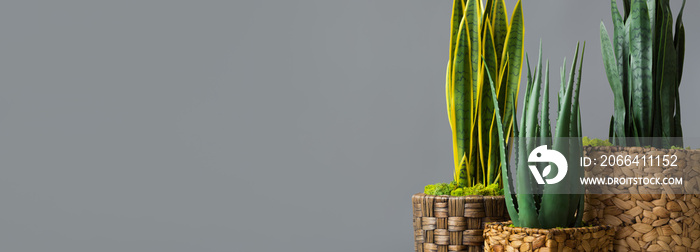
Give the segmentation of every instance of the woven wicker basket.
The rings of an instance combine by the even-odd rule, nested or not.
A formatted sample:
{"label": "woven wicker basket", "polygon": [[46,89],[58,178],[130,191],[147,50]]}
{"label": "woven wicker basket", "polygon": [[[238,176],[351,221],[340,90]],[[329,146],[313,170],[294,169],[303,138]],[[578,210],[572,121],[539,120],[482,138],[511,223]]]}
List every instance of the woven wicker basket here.
{"label": "woven wicker basket", "polygon": [[[586,223],[618,226],[614,241],[615,251],[700,251],[700,195],[663,194],[644,194],[646,189],[639,187],[639,189],[631,188],[631,191],[638,190],[635,194],[588,194],[585,200],[585,209],[583,219]],[[634,147],[629,148],[613,147],[588,147],[585,153],[591,157],[598,156],[602,153],[613,155],[636,155],[640,154],[653,155],[674,154],[678,156],[678,163],[689,167],[673,170],[660,167],[647,167],[643,169],[635,167],[620,167],[600,169],[599,167],[593,167],[595,173],[607,177],[616,177],[623,176],[617,172],[630,172],[639,177],[653,177],[658,174],[658,169],[662,170],[664,176],[684,176],[683,186],[688,190],[698,191],[696,187],[700,184],[698,176],[700,169],[700,151],[694,150],[670,150]],[[674,174],[680,172],[686,174]]]}
{"label": "woven wicker basket", "polygon": [[505,205],[505,198],[501,196],[471,196],[459,197],[426,195],[421,193],[413,195],[412,199],[413,205],[413,223],[415,234],[415,251],[422,252],[478,252],[483,251],[484,240],[483,235],[483,229],[487,222],[497,222],[510,220]]}
{"label": "woven wicker basket", "polygon": [[485,241],[485,251],[489,252],[512,251],[519,251],[523,252],[528,251],[546,252],[553,251],[612,251],[613,247],[612,239],[615,233],[613,226],[602,226],[573,228],[551,229],[540,229],[530,228],[510,227],[511,222],[489,223],[484,231]]}

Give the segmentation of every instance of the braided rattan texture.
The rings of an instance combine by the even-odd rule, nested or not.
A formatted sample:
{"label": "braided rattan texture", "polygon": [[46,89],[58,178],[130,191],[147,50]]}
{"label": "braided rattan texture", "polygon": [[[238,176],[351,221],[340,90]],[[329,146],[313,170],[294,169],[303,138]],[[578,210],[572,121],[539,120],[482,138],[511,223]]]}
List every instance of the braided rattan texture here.
{"label": "braided rattan texture", "polygon": [[572,228],[542,229],[514,227],[510,226],[511,222],[504,222],[500,223],[493,223],[487,224],[484,234],[485,238],[485,251],[489,252],[510,251],[519,251],[523,252],[528,251],[544,252],[555,251],[612,251],[613,247],[612,240],[616,230],[611,226],[603,226]]}
{"label": "braided rattan texture", "polygon": [[487,222],[498,222],[510,220],[505,205],[505,200],[503,196],[471,196],[459,197],[426,195],[422,193],[412,196],[413,208],[413,223],[415,235],[415,251],[420,252],[478,252],[483,251],[484,240],[483,235],[483,229]]}
{"label": "braided rattan texture", "polygon": [[[586,196],[583,220],[587,223],[618,226],[614,241],[615,251],[700,251],[700,195],[682,194],[644,194],[644,187],[629,189],[640,193],[636,194],[590,194]],[[700,154],[700,150],[674,150],[634,147],[587,147],[586,151],[589,156],[598,156],[602,153],[608,155],[676,155],[678,159],[678,164],[686,167],[678,170],[689,174],[665,174],[669,171],[674,171],[665,167],[609,167],[602,169],[598,167],[593,167],[595,173],[603,176],[618,177],[623,175],[617,173],[630,173],[639,177],[655,177],[659,170],[666,176],[685,176],[683,186],[690,187],[696,187],[699,183],[698,179]]]}

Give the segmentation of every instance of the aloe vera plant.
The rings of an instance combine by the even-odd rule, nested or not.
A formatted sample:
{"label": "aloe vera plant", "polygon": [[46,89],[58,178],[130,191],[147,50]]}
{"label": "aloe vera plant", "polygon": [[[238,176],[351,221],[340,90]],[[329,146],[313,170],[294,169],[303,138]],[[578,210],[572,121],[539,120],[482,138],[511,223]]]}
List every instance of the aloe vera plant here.
{"label": "aloe vera plant", "polygon": [[[614,28],[613,42],[612,44],[603,21],[600,26],[601,48],[608,80],[614,94],[614,112],[610,125],[610,140],[615,144],[624,146],[628,144],[643,145],[652,145],[660,147],[683,146],[679,89],[683,70],[685,47],[685,32],[682,16],[685,5],[684,1],[676,22],[674,35],[673,16],[670,6],[669,0],[623,0],[624,8],[624,17],[620,14],[616,0],[611,0],[612,17]],[[661,140],[649,142],[652,137]]]}
{"label": "aloe vera plant", "polygon": [[[581,126],[579,99],[582,66],[585,47],[584,43],[579,63],[579,45],[577,45],[574,60],[567,80],[565,74],[566,61],[561,69],[562,88],[558,94],[558,117],[553,135],[549,119],[549,65],[547,61],[544,76],[541,58],[542,50],[540,44],[540,55],[534,78],[532,78],[528,60],[528,82],[524,108],[521,119],[522,124],[515,134],[519,140],[513,142],[517,172],[514,179],[508,169],[502,169],[503,183],[505,191],[506,205],[513,224],[520,227],[541,228],[572,227],[581,226],[584,202],[581,183],[572,180],[583,176],[583,171],[578,163],[578,159],[569,158],[567,162],[569,176],[563,177],[563,181],[551,184],[542,184],[536,183],[528,167],[529,159],[532,150],[539,150],[542,145],[552,146],[551,148],[567,157],[582,155]],[[507,157],[502,153],[500,157],[502,164],[506,167]],[[540,94],[544,78],[544,86],[543,97],[540,105]],[[578,63],[579,65],[577,80],[573,76]],[[501,130],[502,121],[498,117],[496,121]],[[503,131],[499,130],[498,134],[501,138],[505,137]],[[543,172],[546,179],[549,168],[545,168]],[[538,113],[542,116],[538,119]],[[506,146],[501,144],[502,148]]]}
{"label": "aloe vera plant", "polygon": [[[479,184],[487,185],[499,184],[501,162],[498,155],[506,153],[506,148],[499,146],[512,135],[514,114],[516,107],[523,62],[523,35],[524,27],[521,1],[517,3],[509,23],[504,0],[488,0],[484,7],[481,0],[455,0],[452,13],[450,54],[446,77],[446,92],[447,108],[452,134],[455,170],[454,177],[460,187],[470,187]],[[503,117],[505,139],[497,138],[495,121],[496,116]],[[488,86],[487,72],[492,72],[495,83],[495,91],[491,91]],[[502,111],[500,116],[497,111]]]}

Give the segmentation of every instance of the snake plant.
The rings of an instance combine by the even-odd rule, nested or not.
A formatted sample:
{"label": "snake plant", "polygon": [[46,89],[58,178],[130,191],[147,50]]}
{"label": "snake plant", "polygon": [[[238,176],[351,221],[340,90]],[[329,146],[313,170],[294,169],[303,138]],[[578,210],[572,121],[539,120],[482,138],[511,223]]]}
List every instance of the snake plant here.
{"label": "snake plant", "polygon": [[[673,17],[669,0],[623,0],[624,8],[624,17],[618,12],[617,0],[611,0],[612,17],[614,28],[613,44],[602,21],[600,27],[601,46],[607,78],[614,94],[614,112],[610,125],[610,137],[613,144],[624,146],[628,144],[642,145],[652,145],[660,147],[683,146],[681,122],[679,88],[683,70],[685,47],[685,32],[682,16],[685,5],[685,0],[677,18],[674,36]],[[649,142],[651,137],[660,138],[660,141]]]}
{"label": "snake plant", "polygon": [[[583,176],[583,171],[578,164],[578,160],[570,156],[582,156],[581,127],[579,96],[585,43],[578,63],[579,45],[577,45],[574,61],[567,80],[565,74],[566,61],[561,69],[562,88],[558,94],[558,117],[553,135],[550,128],[549,113],[549,65],[548,61],[543,76],[541,59],[542,51],[540,44],[540,55],[534,78],[532,78],[528,60],[528,82],[524,108],[521,119],[520,129],[515,132],[518,141],[513,141],[517,173],[513,179],[509,169],[502,169],[503,181],[507,208],[514,225],[519,227],[540,228],[573,227],[581,225],[584,202],[581,185],[574,179]],[[532,150],[541,150],[543,145],[549,146],[569,159],[567,163],[569,176],[563,177],[563,181],[551,184],[535,183],[535,178],[528,168]],[[496,119],[499,129],[498,135],[502,138],[506,136],[501,129],[501,119]],[[507,156],[501,153],[500,157],[502,164],[506,167]],[[540,106],[540,91],[544,77],[544,90]],[[549,172],[549,166],[542,171],[546,179]],[[578,78],[574,80],[574,72],[578,64]],[[501,148],[505,147],[504,143],[500,143]],[[541,118],[537,118],[539,112]]]}
{"label": "snake plant", "polygon": [[[498,147],[512,135],[513,120],[516,107],[523,62],[523,35],[524,27],[521,1],[517,3],[509,23],[504,0],[488,0],[484,7],[481,0],[455,0],[453,6],[451,28],[450,56],[447,68],[446,81],[446,95],[448,116],[452,132],[453,150],[455,168],[454,179],[460,187],[469,187],[481,184],[486,185],[499,184],[501,162],[497,156],[506,153],[506,148]],[[505,119],[505,139],[498,138],[496,134],[495,115]],[[494,94],[488,87],[487,71],[493,73],[495,84]],[[502,111],[501,116],[495,111]]]}

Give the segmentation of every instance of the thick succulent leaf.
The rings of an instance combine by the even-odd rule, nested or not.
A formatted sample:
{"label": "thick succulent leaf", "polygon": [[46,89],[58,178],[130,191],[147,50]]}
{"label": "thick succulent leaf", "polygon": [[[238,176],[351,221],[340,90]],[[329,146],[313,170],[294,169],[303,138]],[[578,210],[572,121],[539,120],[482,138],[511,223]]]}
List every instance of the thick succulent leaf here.
{"label": "thick succulent leaf", "polygon": [[[586,44],[585,41],[582,50],[577,79],[572,99],[572,114],[570,126],[570,134],[568,139],[569,143],[569,155],[574,157],[578,156],[582,156],[582,148],[580,140],[581,135],[580,106],[579,100],[580,94],[582,74],[582,69],[584,62]],[[567,179],[570,192],[582,191],[582,187],[577,179],[584,176],[583,169],[578,166],[576,160],[568,160],[570,169],[575,176],[569,176]],[[584,196],[580,194],[572,194],[570,200],[567,218],[567,226],[574,225],[579,217],[576,214],[580,205],[580,198]]]}
{"label": "thick succulent leaf", "polygon": [[490,73],[487,68],[486,73],[488,77],[491,90],[493,105],[496,111],[495,113],[495,119],[499,142],[498,146],[500,150],[499,154],[500,162],[502,166],[501,174],[504,188],[504,192],[506,200],[506,205],[509,213],[514,224],[519,222],[517,211],[513,203],[512,195],[510,189],[510,183],[508,171],[508,161],[506,157],[505,135],[503,131],[503,125],[502,120],[498,106],[495,87],[493,79]]}
{"label": "thick succulent leaf", "polygon": [[[540,138],[544,140],[551,139],[552,134],[551,133],[551,129],[549,117],[549,79],[550,81],[549,74],[549,60],[546,64],[544,88],[542,101],[541,115],[540,121],[541,131]],[[551,143],[545,143],[543,143],[551,147]]]}
{"label": "thick succulent leaf", "polygon": [[520,226],[527,227],[538,227],[540,224],[536,198],[540,196],[533,195],[538,189],[530,174],[528,166],[528,154],[526,150],[533,150],[537,141],[534,139],[537,135],[537,105],[539,101],[540,87],[541,82],[537,82],[539,69],[541,69],[541,49],[538,66],[535,71],[535,77],[533,81],[528,83],[526,95],[526,103],[522,115],[520,137],[518,143],[521,151],[517,153],[519,162],[516,164],[517,192],[518,207],[520,215]]}
{"label": "thick succulent leaf", "polygon": [[[517,203],[519,215],[519,227],[535,227],[539,226],[538,212],[536,206],[535,196],[532,191],[532,177],[527,167],[527,155],[525,146],[526,139],[521,137],[519,141],[520,146],[517,148],[521,151],[515,154],[521,156],[517,157],[519,161],[516,165],[516,171]],[[525,132],[520,132],[521,136]]]}
{"label": "thick succulent leaf", "polygon": [[[532,73],[530,64],[529,60],[529,56],[526,52],[526,61],[528,73],[527,74],[527,83],[525,92],[525,99],[524,104],[528,104],[528,100],[531,86],[533,86],[529,84],[533,82],[532,75]],[[524,114],[522,114],[521,117],[521,121],[524,121]]]}
{"label": "thick succulent leaf", "polygon": [[[585,203],[584,204],[585,195],[580,194],[576,196],[578,196],[579,200],[579,206],[577,211],[576,218],[574,225],[576,227],[582,227],[582,219],[584,211],[584,207]],[[580,148],[577,150],[574,150],[580,153],[581,158],[583,155],[583,150],[582,141],[579,141],[579,137],[583,136],[582,127],[582,122],[581,117],[580,106],[576,106],[580,108],[578,112],[579,117],[578,120],[577,138],[574,140],[578,141],[577,146]],[[579,166],[578,172],[579,178],[584,176],[585,174],[584,168]],[[574,179],[574,184],[577,182],[575,177],[571,179]],[[579,188],[580,190],[583,186],[579,184]],[[583,58],[583,53],[582,56]],[[578,104],[578,99],[577,102]]]}
{"label": "thick succulent leaf", "polygon": [[573,94],[574,86],[574,72],[576,68],[578,61],[579,46],[577,46],[575,53],[576,57],[573,62],[569,75],[569,78],[567,82],[565,87],[566,89],[564,94],[560,105],[556,129],[553,137],[568,137],[570,132],[569,127],[571,115],[572,98]]}
{"label": "thick succulent leaf", "polygon": [[515,142],[515,158],[516,162],[513,169],[516,169],[515,177],[513,180],[518,181],[515,184],[517,194],[516,195],[516,205],[519,216],[517,225],[514,221],[514,225],[521,227],[530,227],[539,225],[538,217],[538,213],[536,205],[535,196],[531,193],[532,187],[529,185],[533,184],[529,175],[529,170],[526,170],[528,157],[526,151],[525,125],[524,121],[527,114],[523,111],[521,118],[522,122],[519,127],[520,130],[516,130],[519,140]]}
{"label": "thick succulent leaf", "polygon": [[[542,71],[542,43],[540,42],[538,62],[537,67],[535,71],[535,77],[533,83],[528,83],[528,102],[525,106],[524,112],[526,115],[525,119],[523,122],[526,126],[525,130],[526,136],[524,137],[533,138],[537,137],[536,131],[537,123],[537,116],[538,110],[537,106],[539,103],[541,85]],[[528,146],[528,149],[535,149],[529,147],[535,147],[533,146]],[[536,144],[533,141],[532,145]]]}
{"label": "thick succulent leaf", "polygon": [[[497,87],[498,91],[498,97],[502,97],[502,99],[499,99],[499,110],[500,108],[502,119],[505,115],[504,112],[507,105],[509,101],[514,101],[514,96],[507,96],[508,78],[509,77],[506,73],[509,71],[508,58],[507,56],[503,62],[502,60],[499,76],[500,79],[499,82],[500,87]],[[515,117],[514,114],[511,119],[505,118],[505,126],[506,140],[510,142],[510,137],[513,130],[513,126],[512,122]]]}
{"label": "thick succulent leaf", "polygon": [[[552,146],[552,134],[551,127],[549,123],[549,60],[547,60],[544,77],[540,77],[544,79],[544,90],[542,93],[542,99],[540,112],[540,121],[537,127],[537,139],[538,141],[537,146],[545,145]],[[537,184],[533,184],[535,192],[540,195],[535,195],[540,197],[544,189],[543,185]],[[545,164],[541,164],[539,168],[543,168],[547,166]],[[539,206],[536,207],[539,209]],[[539,66],[540,68],[543,66]]]}
{"label": "thick succulent leaf", "polygon": [[[572,185],[569,181],[565,183],[552,184],[545,187],[545,192],[542,196],[542,206],[540,210],[540,216],[547,216],[540,218],[541,224],[541,228],[553,228],[560,226],[568,225],[571,219],[570,211],[573,203],[578,207],[578,201],[572,203],[572,197],[565,193],[569,193]],[[552,149],[556,150],[566,156],[570,151],[571,142],[569,137],[572,136],[571,124],[572,118],[578,118],[572,109],[578,104],[575,100],[578,96],[577,91],[579,85],[574,83],[574,71],[578,62],[579,46],[577,45],[575,56],[564,96],[562,98],[561,106],[559,109],[557,124],[555,131],[555,141]],[[573,162],[569,162],[570,167]],[[562,209],[568,209],[563,212]]]}
{"label": "thick succulent leaf", "polygon": [[[526,123],[526,114],[524,110],[522,111],[520,119],[521,123],[519,127],[515,131],[515,135],[519,138],[524,138],[526,135],[526,129],[525,131]],[[528,160],[526,159],[520,159],[525,156],[516,150],[522,150],[526,148],[525,141],[516,141],[515,147],[516,149],[515,153],[516,157],[516,163],[517,169],[521,168],[520,167],[520,162],[517,160]],[[530,91],[532,85],[529,83],[532,83],[530,67],[529,60],[529,56],[527,60],[528,70],[528,84],[526,87],[525,100],[525,104],[528,104],[529,97]]]}
{"label": "thick succulent leaf", "polygon": [[585,195],[579,195],[578,198],[578,210],[576,215],[576,219],[573,226],[576,227],[581,227],[583,223],[582,222],[582,218],[584,214],[585,199]]}
{"label": "thick succulent leaf", "polygon": [[576,136],[578,137],[582,137],[583,135],[582,128],[581,124],[582,124],[580,108],[580,104],[579,106],[579,110],[578,113],[579,117],[578,120],[578,124]]}
{"label": "thick succulent leaf", "polygon": [[[584,202],[583,203],[584,194],[572,194],[564,196],[569,196],[569,205],[566,225],[569,227],[580,227],[582,219]],[[568,184],[572,186],[570,189],[572,193],[575,192],[583,191],[583,187],[577,179],[584,176],[584,172],[583,168],[579,166],[578,160],[568,160],[569,164],[569,171],[572,172],[574,176],[568,176]],[[577,157],[583,157],[583,151],[580,138],[580,111],[575,111],[577,124],[576,135],[568,139],[570,147],[569,156]]]}
{"label": "thick succulent leaf", "polygon": [[570,131],[569,137],[581,137],[578,134],[578,121],[580,108],[579,105],[579,100],[580,88],[582,76],[582,69],[584,61],[585,50],[586,46],[585,40],[583,46],[581,53],[581,55],[578,72],[577,79],[575,83],[573,96],[572,99],[572,104],[571,108],[564,107],[563,109],[572,109],[571,122],[569,126]]}
{"label": "thick succulent leaf", "polygon": [[607,78],[613,92],[614,100],[614,126],[612,129],[616,131],[609,133],[621,138],[625,137],[624,126],[625,115],[626,111],[622,83],[619,77],[618,66],[615,62],[616,62],[615,56],[613,52],[608,33],[603,22],[601,22],[600,28],[601,46],[602,56],[606,72]]}
{"label": "thick succulent leaf", "polygon": [[630,42],[630,68],[632,74],[633,110],[632,112],[637,120],[637,125],[640,131],[645,135],[650,135],[651,131],[653,107],[652,109],[652,103],[648,102],[649,97],[653,97],[653,88],[652,61],[653,57],[652,44],[650,20],[647,5],[645,0],[632,0],[631,13],[628,21],[631,24],[629,32]]}
{"label": "thick succulent leaf", "polygon": [[558,100],[557,101],[557,111],[559,111],[559,110],[562,106],[561,102],[564,95],[566,84],[565,86],[566,80],[565,70],[566,68],[566,58],[564,58],[564,61],[561,68],[560,69],[560,74],[561,82],[559,91],[557,95]]}
{"label": "thick succulent leaf", "polygon": [[[542,64],[542,44],[540,40],[540,45],[539,50],[537,66],[535,70],[535,76],[533,82],[528,83],[527,103],[523,104],[525,105],[524,112],[525,118],[523,122],[526,125],[524,133],[526,138],[520,140],[526,142],[526,149],[531,150],[535,148],[540,142],[540,140],[536,138],[540,136],[540,128],[538,124],[538,105],[540,100],[540,96],[542,81],[542,73],[543,69]],[[541,186],[530,179],[531,192],[535,194],[536,198],[541,192]],[[521,168],[527,171],[527,164],[524,164]]]}

